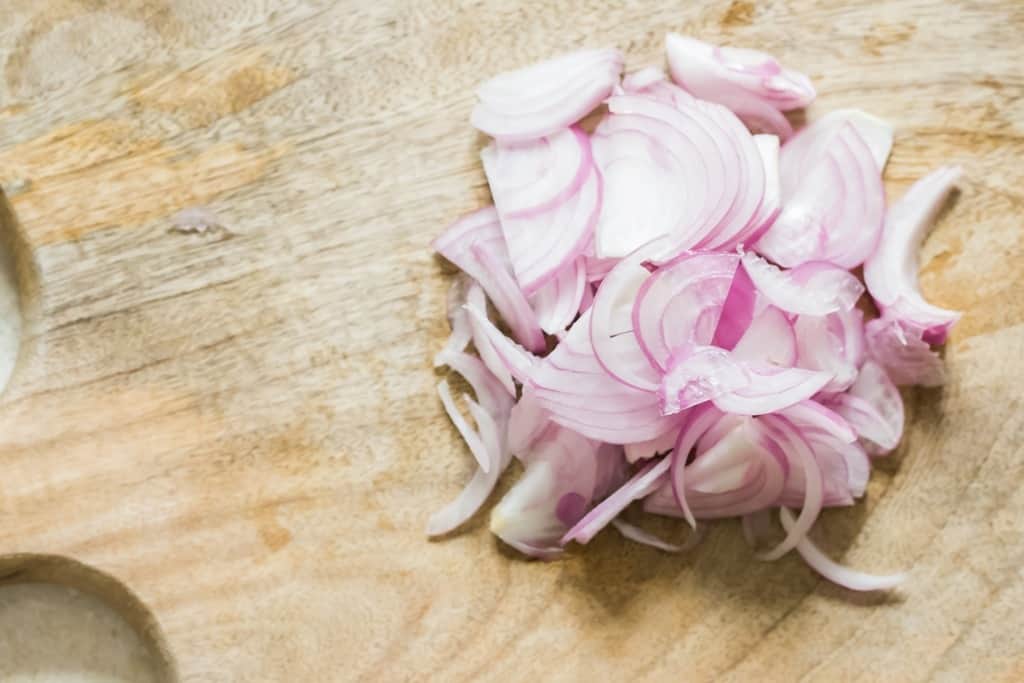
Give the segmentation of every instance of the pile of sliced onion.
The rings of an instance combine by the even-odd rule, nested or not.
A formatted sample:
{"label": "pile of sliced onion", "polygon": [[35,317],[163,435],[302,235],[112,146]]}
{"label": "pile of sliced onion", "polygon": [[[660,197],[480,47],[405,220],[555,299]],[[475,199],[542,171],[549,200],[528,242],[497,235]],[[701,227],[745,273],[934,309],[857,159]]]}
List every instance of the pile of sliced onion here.
{"label": "pile of sliced onion", "polygon": [[[483,506],[514,456],[524,473],[492,511],[490,529],[507,544],[532,558],[556,559],[570,542],[585,544],[609,524],[629,539],[671,553],[693,548],[711,520],[738,516],[760,559],[773,560],[794,549],[824,577],[853,590],[891,589],[903,577],[867,575],[832,562],[807,536],[823,508],[852,505],[864,494],[873,459],[896,450],[905,425],[899,385],[941,383],[945,371],[937,350],[960,315],[925,301],[917,285],[917,249],[961,171],[941,168],[916,184],[887,211],[881,176],[894,139],[890,125],[862,111],[842,110],[821,117],[795,133],[784,112],[810,104],[816,93],[808,77],[755,50],[718,47],[673,34],[666,41],[671,80],[659,68],[647,67],[621,78],[623,55],[614,49],[580,51],[498,76],[480,86],[472,124],[494,138],[481,154],[494,203],[458,220],[433,243],[437,251],[463,271],[449,294],[450,338],[434,360],[463,376],[474,396],[454,397],[445,381],[438,388],[443,405],[476,461],[476,473],[460,495],[429,520],[428,534],[441,535],[456,529]],[[642,512],[683,519],[694,531],[684,544],[664,542],[633,522]],[[880,314],[866,322],[858,302],[867,291]],[[579,122],[602,104],[607,108],[590,133]],[[768,513],[780,516],[773,536]]]}

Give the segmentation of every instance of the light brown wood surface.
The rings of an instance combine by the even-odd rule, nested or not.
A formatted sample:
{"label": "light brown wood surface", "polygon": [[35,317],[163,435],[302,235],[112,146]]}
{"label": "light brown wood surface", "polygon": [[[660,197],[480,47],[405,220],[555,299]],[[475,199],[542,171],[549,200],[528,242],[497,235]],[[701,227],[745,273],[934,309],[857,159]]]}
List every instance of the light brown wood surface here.
{"label": "light brown wood surface", "polygon": [[[0,565],[7,580],[52,579],[99,591],[165,651],[167,679],[193,682],[369,680],[1024,681],[1024,416],[1024,161],[1024,5],[1016,0],[681,2],[275,2],[271,0],[0,0],[0,179],[14,214],[3,219],[4,242],[17,253],[25,319],[21,356],[0,405]],[[908,585],[890,596],[854,596],[822,581],[793,556],[769,565],[753,560],[735,523],[717,524],[701,547],[683,558],[626,543],[611,530],[557,564],[523,561],[490,538],[484,514],[443,542],[425,540],[425,519],[457,492],[472,471],[471,458],[440,410],[430,360],[447,333],[443,302],[451,271],[431,254],[428,243],[452,218],[489,200],[477,154],[485,140],[468,125],[473,85],[496,72],[580,46],[619,45],[633,68],[663,61],[662,39],[669,29],[766,50],[813,76],[821,95],[808,116],[855,105],[892,121],[899,132],[885,178],[891,197],[939,163],[963,164],[962,192],[924,246],[922,283],[929,299],[966,312],[945,353],[951,379],[943,389],[907,391],[909,422],[902,448],[875,468],[865,503],[824,515],[815,536],[830,553],[863,570],[911,570]],[[194,204],[211,207],[224,227],[201,234],[173,232],[170,215]],[[684,529],[668,523],[650,527],[680,539]]]}

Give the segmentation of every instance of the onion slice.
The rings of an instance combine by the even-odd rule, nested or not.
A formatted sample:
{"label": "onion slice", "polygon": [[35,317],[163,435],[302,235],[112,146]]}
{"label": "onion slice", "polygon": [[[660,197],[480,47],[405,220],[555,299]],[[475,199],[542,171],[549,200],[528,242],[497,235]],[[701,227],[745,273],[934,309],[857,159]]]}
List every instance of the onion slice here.
{"label": "onion slice", "polygon": [[588,291],[586,264],[583,257],[578,257],[571,265],[561,270],[556,276],[533,295],[530,300],[542,330],[549,334],[554,335],[562,332],[569,327],[576,317]]}
{"label": "onion slice", "polygon": [[[516,390],[508,364],[504,362],[489,337],[489,330],[485,328],[480,319],[487,320],[486,311],[487,302],[485,294],[479,284],[474,282],[468,289],[466,298],[467,302],[461,314],[468,316],[469,326],[472,331],[472,340],[480,358],[488,369],[512,397],[516,397]],[[477,315],[472,315],[468,312],[471,307]]]}
{"label": "onion slice", "polygon": [[753,137],[763,162],[765,178],[765,190],[761,205],[743,233],[737,237],[735,246],[744,247],[750,245],[756,245],[761,238],[772,226],[780,213],[782,206],[781,183],[779,166],[780,154],[780,144],[779,137],[774,135],[760,134]]}
{"label": "onion slice", "polygon": [[951,327],[960,317],[960,313],[930,304],[923,299],[917,282],[918,252],[921,242],[962,172],[959,167],[942,167],[921,179],[911,187],[901,200],[891,207],[886,216],[884,232],[878,248],[864,265],[865,282],[880,311],[890,319],[896,320],[906,328],[920,329],[923,340],[930,344],[943,344]]}
{"label": "onion slice", "polygon": [[865,332],[868,354],[883,368],[894,383],[901,386],[907,385],[940,386],[945,382],[945,370],[941,358],[921,336],[923,331],[907,329],[897,320],[888,319],[884,317],[869,321],[865,326]]}
{"label": "onion slice", "polygon": [[781,410],[815,395],[829,382],[832,376],[828,373],[798,368],[784,368],[772,365],[748,364],[745,369],[749,380],[745,386],[712,398],[716,407],[724,412],[745,415],[763,415]]}
{"label": "onion slice", "polygon": [[469,321],[468,314],[464,307],[466,303],[469,289],[473,280],[461,274],[453,279],[447,297],[447,315],[451,330],[451,334],[440,351],[435,355],[434,366],[439,367],[444,365],[444,357],[450,354],[463,352],[473,337],[473,331]]}
{"label": "onion slice", "polygon": [[842,109],[830,112],[802,130],[784,145],[780,159],[780,173],[784,198],[792,196],[806,175],[826,154],[833,145],[840,130],[846,126],[852,126],[867,145],[879,174],[884,169],[892,148],[894,133],[892,126],[880,118],[855,109]]}
{"label": "onion slice", "polygon": [[480,152],[483,165],[499,216],[505,219],[534,215],[555,209],[577,193],[587,178],[592,164],[591,145],[588,137],[577,125],[538,139],[515,143],[493,141]]}
{"label": "onion slice", "polygon": [[615,444],[622,444],[652,439],[670,430],[674,419],[661,414],[656,393],[631,387],[612,377],[599,362],[590,339],[591,309],[572,326],[563,340],[533,371],[530,382],[538,402],[550,415],[552,420],[587,437]]}
{"label": "onion slice", "polygon": [[493,206],[488,206],[458,220],[433,242],[435,250],[480,284],[519,342],[532,351],[543,351],[547,344],[532,309],[513,277],[507,249],[496,211]]}
{"label": "onion slice", "polygon": [[461,375],[472,388],[478,402],[496,419],[502,422],[506,419],[513,401],[498,379],[491,373],[480,359],[465,352],[444,354],[440,360],[452,370]]}
{"label": "onion slice", "polygon": [[824,485],[821,472],[810,446],[796,428],[785,418],[773,414],[760,418],[761,422],[770,432],[787,456],[796,460],[804,474],[805,488],[805,495],[800,515],[791,528],[787,530],[787,536],[771,550],[758,554],[759,560],[775,560],[794,548],[800,540],[804,538],[816,519],[822,506]]}
{"label": "onion slice", "polygon": [[608,99],[609,115],[594,134],[594,159],[605,180],[605,201],[596,231],[596,250],[599,257],[622,257],[644,243],[661,236],[669,236],[674,246],[667,258],[700,244],[715,246],[724,244],[744,233],[760,207],[765,189],[765,166],[756,144],[729,110],[714,104],[697,100],[687,103],[667,103],[651,95],[618,95]]}
{"label": "onion slice", "polygon": [[[502,364],[497,370],[504,370],[522,384],[526,383],[538,362],[538,358],[505,336],[487,317],[485,312],[473,304],[467,304],[466,308],[468,312],[474,332],[474,344],[479,336],[481,344],[488,348],[487,355],[492,354]],[[514,386],[509,394],[515,396]]]}
{"label": "onion slice", "polygon": [[535,444],[528,458],[524,475],[492,510],[490,530],[505,542],[520,546],[553,549],[567,529],[583,517],[594,499],[604,495],[608,489],[621,483],[622,450],[608,447],[563,428],[554,428]]}
{"label": "onion slice", "polygon": [[860,311],[856,309],[838,311],[827,316],[816,316],[804,315],[798,316],[794,324],[795,337],[798,342],[798,365],[803,368],[826,372],[832,375],[831,379],[821,390],[830,393],[842,392],[851,386],[857,378],[859,365],[863,360],[863,324]]}
{"label": "onion slice", "polygon": [[827,262],[810,262],[788,271],[781,270],[750,251],[742,256],[742,264],[760,293],[772,304],[785,311],[796,314],[823,315],[852,307],[864,292],[864,288],[857,278],[842,268]]}
{"label": "onion slice", "polygon": [[875,455],[883,455],[893,450],[898,444],[903,432],[905,415],[903,402],[898,390],[882,367],[872,361],[867,361],[861,369],[856,382],[850,388],[848,392],[837,395],[829,401],[828,405],[846,420],[864,442],[867,449]]}
{"label": "onion slice", "polygon": [[525,387],[519,401],[510,409],[507,430],[507,446],[510,453],[517,456],[521,460],[528,459],[528,454],[533,445],[542,437],[547,430],[556,428],[551,422],[548,415],[538,403],[530,387]]}
{"label": "onion slice", "polygon": [[619,79],[624,59],[621,53],[614,49],[592,49],[569,53],[516,70],[503,73],[483,83],[477,90],[479,101],[471,115],[471,124],[482,132],[504,141],[519,141],[540,138],[567,127],[583,118],[608,96]]}
{"label": "onion slice", "polygon": [[683,516],[693,529],[697,528],[696,520],[688,504],[686,497],[685,467],[691,451],[697,442],[723,415],[711,406],[705,405],[690,413],[689,419],[681,431],[671,456],[670,473],[670,479],[671,491],[677,505]]}
{"label": "onion slice", "polygon": [[[653,368],[664,371],[668,366],[670,358],[679,350],[695,344],[710,344],[717,331],[722,310],[733,284],[739,261],[735,254],[707,253],[685,253],[676,259],[664,265],[644,280],[636,293],[631,315],[631,325],[638,343]],[[734,302],[734,308],[743,308],[744,302]],[[742,297],[747,293],[738,292],[733,299]],[[599,304],[603,294],[603,288],[598,294]],[[743,287],[742,281],[737,287]]]}
{"label": "onion slice", "polygon": [[589,319],[589,337],[596,359],[610,376],[628,386],[644,391],[655,391],[658,386],[657,366],[648,362],[648,358],[639,338],[635,309],[639,293],[650,277],[650,272],[642,265],[659,252],[667,242],[663,238],[642,246],[621,261],[608,273],[595,296]]}
{"label": "onion slice", "polygon": [[[515,275],[524,293],[532,295],[572,265],[588,246],[601,207],[602,181],[592,164],[589,138],[579,129],[575,127],[538,141],[511,145],[494,143],[483,151],[484,165]],[[552,156],[565,155],[565,147],[571,148],[572,154],[568,169],[557,168]],[[541,173],[545,168],[552,168],[549,174]]]}
{"label": "onion slice", "polygon": [[446,410],[454,423],[457,415],[460,421],[455,424],[465,440],[474,444],[471,448],[481,448],[486,455],[487,467],[481,466],[457,498],[432,516],[428,522],[427,531],[428,536],[437,536],[450,532],[472,517],[483,504],[493,490],[501,473],[509,462],[501,456],[500,442],[501,438],[499,425],[489,413],[470,400],[468,404],[479,429],[479,434],[472,431],[461,417],[450,396],[446,382],[442,381],[438,389]]}
{"label": "onion slice", "polygon": [[[860,591],[889,590],[904,582],[906,578],[906,574],[874,575],[860,572],[841,565],[828,558],[810,539],[805,536],[796,543],[796,549],[809,566],[828,580],[851,590]],[[794,530],[796,523],[792,512],[785,508],[780,508],[781,523],[788,533]]]}
{"label": "onion slice", "polygon": [[676,414],[695,406],[720,397],[731,392],[749,387],[751,380],[748,368],[733,358],[730,353],[717,347],[701,345],[687,347],[674,354],[662,379],[658,395],[662,413],[666,415]]}
{"label": "onion slice", "polygon": [[[881,234],[885,208],[885,197],[880,172],[868,145],[851,123],[845,123],[835,133],[819,158],[803,171],[798,183],[787,192],[784,176],[782,209],[772,225],[756,244],[758,251],[782,266],[791,267],[815,260],[829,261],[845,268],[852,268],[862,263],[874,252]],[[781,158],[786,159],[788,149],[784,146]]]}
{"label": "onion slice", "polygon": [[[491,471],[492,466],[491,458],[479,434],[474,431],[457,407],[450,392],[447,381],[442,380],[437,387],[437,391],[447,414],[457,429],[484,473]],[[467,402],[472,400],[467,398]]]}
{"label": "onion slice", "polygon": [[696,97],[726,105],[750,126],[786,139],[792,134],[792,128],[788,121],[780,112],[804,107],[814,100],[816,93],[811,81],[802,73],[782,67],[774,58],[762,52],[743,48],[719,47],[671,32],[666,39],[666,50],[673,79]]}
{"label": "onion slice", "polygon": [[561,539],[561,544],[565,545],[572,541],[584,544],[590,541],[594,535],[606,526],[633,501],[645,497],[658,486],[668,470],[670,463],[670,458],[663,458],[658,461],[649,463],[618,489],[575,524]]}

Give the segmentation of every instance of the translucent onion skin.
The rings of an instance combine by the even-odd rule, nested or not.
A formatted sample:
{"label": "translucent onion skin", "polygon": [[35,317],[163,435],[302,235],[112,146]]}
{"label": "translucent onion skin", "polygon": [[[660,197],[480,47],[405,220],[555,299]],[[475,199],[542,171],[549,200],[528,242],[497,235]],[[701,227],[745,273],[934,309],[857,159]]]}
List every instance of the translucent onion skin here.
{"label": "translucent onion skin", "polygon": [[[480,86],[471,122],[494,138],[481,155],[495,204],[458,219],[433,245],[461,271],[446,300],[451,334],[433,361],[464,377],[473,396],[454,396],[446,379],[438,387],[441,404],[474,460],[475,472],[460,494],[428,520],[427,533],[435,537],[454,531],[482,508],[514,456],[525,471],[491,511],[490,530],[505,544],[530,558],[553,560],[612,526],[626,539],[672,554],[691,550],[714,519],[739,517],[757,558],[772,561],[794,550],[820,575],[853,591],[892,590],[903,575],[870,575],[841,566],[828,558],[808,536],[823,509],[855,505],[866,491],[873,460],[898,448],[906,422],[899,386],[941,384],[946,367],[935,347],[944,343],[960,314],[925,302],[917,286],[917,249],[962,172],[945,166],[924,177],[886,211],[881,176],[893,144],[893,126],[857,109],[833,111],[794,133],[782,112],[805,106],[816,96],[808,78],[753,50],[718,47],[673,34],[666,39],[671,82],[660,68],[639,69],[618,82],[624,60],[617,50],[582,50],[493,78]],[[685,521],[692,529],[682,545],[665,541],[622,515],[629,508]],[[604,99],[608,110],[590,134],[576,123]],[[860,303],[867,290],[881,315],[866,316]],[[783,535],[766,529],[777,518]]]}

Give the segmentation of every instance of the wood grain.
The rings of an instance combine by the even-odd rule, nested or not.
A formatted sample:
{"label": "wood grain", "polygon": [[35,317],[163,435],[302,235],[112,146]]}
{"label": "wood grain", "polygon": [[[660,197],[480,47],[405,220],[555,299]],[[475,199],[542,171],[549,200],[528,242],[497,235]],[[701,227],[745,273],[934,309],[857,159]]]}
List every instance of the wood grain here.
{"label": "wood grain", "polygon": [[[0,555],[71,557],[125,583],[158,620],[181,681],[356,680],[1019,681],[1024,675],[1024,463],[1020,380],[1024,371],[1024,166],[1024,6],[1014,0],[750,1],[696,5],[676,2],[274,2],[267,0],[0,0],[0,179],[18,220],[4,220],[5,240],[20,241],[25,321],[19,365],[0,403]],[[561,563],[523,562],[490,539],[481,516],[447,541],[428,543],[422,533],[428,515],[457,493],[472,464],[436,401],[430,359],[446,334],[442,303],[449,276],[427,244],[453,218],[488,201],[477,153],[484,142],[468,125],[473,87],[482,77],[578,46],[616,45],[627,51],[630,68],[662,62],[662,38],[669,29],[766,50],[813,76],[821,96],[808,115],[858,105],[893,122],[899,132],[885,178],[891,197],[939,163],[964,165],[962,192],[924,246],[922,282],[929,299],[966,311],[945,353],[951,380],[943,389],[908,391],[910,422],[901,450],[877,465],[864,504],[824,515],[818,534],[827,550],[856,567],[881,571],[910,568],[911,582],[893,597],[852,596],[822,581],[793,556],[771,565],[753,562],[735,524],[723,523],[688,557],[666,556],[606,533]],[[211,206],[225,227],[202,234],[171,232],[170,214],[195,203]]]}

